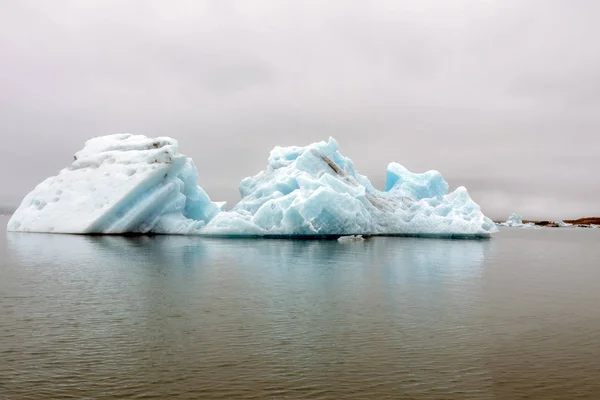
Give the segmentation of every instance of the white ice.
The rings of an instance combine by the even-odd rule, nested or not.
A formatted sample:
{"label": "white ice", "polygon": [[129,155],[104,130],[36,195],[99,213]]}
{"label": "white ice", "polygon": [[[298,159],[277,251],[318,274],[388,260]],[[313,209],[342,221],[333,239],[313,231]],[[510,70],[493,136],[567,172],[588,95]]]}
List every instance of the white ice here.
{"label": "white ice", "polygon": [[77,233],[124,233],[128,232],[190,234],[229,236],[305,236],[390,234],[436,236],[487,236],[497,230],[495,224],[482,213],[479,206],[472,200],[463,186],[448,194],[448,185],[437,170],[415,175],[396,162],[387,167],[385,191],[377,190],[366,177],[357,173],[352,162],[338,151],[338,144],[333,138],[303,147],[276,147],[271,152],[266,170],[242,180],[240,187],[241,201],[229,211],[225,211],[225,204],[212,202],[204,191],[196,185],[197,175],[192,160],[178,153],[176,140],[168,138],[150,139],[140,135],[121,134],[91,139],[69,167],[38,185],[24,200],[9,222],[8,229],[18,231]]}
{"label": "white ice", "polygon": [[559,227],[569,227],[573,226],[572,224],[564,222],[565,221],[560,220],[559,221],[555,221],[556,225]]}
{"label": "white ice", "polygon": [[342,236],[337,239],[338,242],[343,243],[361,242],[365,240],[363,236],[361,235],[350,235],[348,236]]}
{"label": "white ice", "polygon": [[521,215],[514,213],[509,216],[509,218],[505,222],[498,224],[501,226],[511,227],[530,228],[538,228],[533,222],[523,223],[523,220]]}
{"label": "white ice", "polygon": [[196,232],[220,211],[220,206],[212,202],[204,191],[197,186],[197,172],[191,159],[178,153],[176,140],[166,137],[151,139],[141,135],[119,134],[94,138],[86,142],[84,149],[76,153],[72,164],[55,176],[45,180],[26,196],[8,223],[8,230],[15,231],[68,233],[183,233]]}

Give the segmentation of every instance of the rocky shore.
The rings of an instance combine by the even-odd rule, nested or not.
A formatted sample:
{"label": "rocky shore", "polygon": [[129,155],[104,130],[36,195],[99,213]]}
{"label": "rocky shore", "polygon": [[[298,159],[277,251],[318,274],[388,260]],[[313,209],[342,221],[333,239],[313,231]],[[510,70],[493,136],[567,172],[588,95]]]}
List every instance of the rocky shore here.
{"label": "rocky shore", "polygon": [[[565,227],[569,226],[587,228],[600,227],[600,217],[585,217],[577,219],[569,220],[559,220],[555,221],[551,220],[531,220],[523,219],[521,223],[524,225],[531,225],[543,227]],[[502,224],[505,222],[501,221],[497,224]]]}

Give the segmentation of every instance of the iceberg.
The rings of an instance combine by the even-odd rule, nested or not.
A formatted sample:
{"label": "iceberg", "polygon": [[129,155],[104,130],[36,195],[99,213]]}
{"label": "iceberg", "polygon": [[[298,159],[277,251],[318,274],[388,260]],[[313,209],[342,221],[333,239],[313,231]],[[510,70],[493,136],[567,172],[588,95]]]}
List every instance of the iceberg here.
{"label": "iceberg", "polygon": [[306,146],[276,147],[271,151],[266,169],[256,175],[242,179],[239,188],[242,199],[228,212],[223,202],[213,202],[202,188],[197,185],[197,172],[191,159],[178,153],[177,141],[166,137],[151,139],[141,135],[119,134],[90,139],[81,152],[76,153],[74,162],[57,175],[44,181],[26,196],[8,224],[8,230],[16,231],[68,233],[137,233],[190,234],[216,236],[310,236],[391,235],[487,237],[498,229],[481,211],[462,186],[452,192],[440,173],[435,170],[416,175],[394,161],[387,166],[385,190],[377,190],[367,178],[357,172],[352,161],[340,153],[338,142],[334,138]]}
{"label": "iceberg", "polygon": [[185,233],[196,232],[221,211],[219,204],[211,202],[207,194],[197,186],[197,171],[191,159],[178,153],[178,144],[176,140],[166,137],[151,139],[141,135],[118,134],[88,139],[83,149],[75,154],[72,164],[59,172],[57,176],[46,179],[25,197],[9,221],[7,229],[13,231],[91,234],[158,233]]}
{"label": "iceberg", "polygon": [[473,236],[488,235],[497,229],[492,221],[483,215],[478,205],[472,201],[464,187],[457,188],[454,192],[448,193],[448,185],[438,171],[429,171],[423,174],[414,174],[396,162],[388,165],[386,176],[386,186],[384,191],[377,190],[366,177],[358,174],[351,160],[340,153],[337,141],[331,137],[328,142],[317,142],[304,147],[275,147],[271,152],[266,169],[255,176],[246,178],[240,184],[241,201],[228,212],[219,213],[203,230],[204,234],[223,236],[242,234],[247,235],[299,235],[303,236],[324,235],[368,235],[387,234],[447,236],[460,235]]}
{"label": "iceberg", "polygon": [[348,236],[342,236],[337,239],[338,242],[341,243],[346,243],[361,242],[365,240],[363,236],[361,235],[352,235]]}
{"label": "iceberg", "polygon": [[521,215],[514,213],[509,216],[509,218],[505,222],[498,224],[501,226],[512,227],[537,228],[537,226],[533,223],[532,222],[524,223]]}
{"label": "iceberg", "polygon": [[514,213],[512,213],[505,222],[499,223],[500,226],[515,227],[522,227],[523,225],[522,216],[518,214]]}
{"label": "iceberg", "polygon": [[555,223],[557,227],[569,227],[573,226],[573,224],[567,223],[561,220],[560,220],[553,222]]}

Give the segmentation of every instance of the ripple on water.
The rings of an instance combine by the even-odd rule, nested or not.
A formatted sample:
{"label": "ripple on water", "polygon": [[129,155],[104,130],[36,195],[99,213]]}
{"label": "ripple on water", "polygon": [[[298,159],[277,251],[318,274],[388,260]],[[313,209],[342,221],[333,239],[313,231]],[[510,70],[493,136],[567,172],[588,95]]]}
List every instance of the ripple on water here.
{"label": "ripple on water", "polygon": [[599,253],[600,230],[571,234],[542,230],[533,232],[503,231],[491,241],[428,240],[407,238],[375,238],[347,246],[334,241],[222,240],[181,237],[132,238],[10,234],[5,237],[0,275],[0,398],[171,398],[260,399],[264,398],[381,399],[532,399],[598,398],[600,371]]}

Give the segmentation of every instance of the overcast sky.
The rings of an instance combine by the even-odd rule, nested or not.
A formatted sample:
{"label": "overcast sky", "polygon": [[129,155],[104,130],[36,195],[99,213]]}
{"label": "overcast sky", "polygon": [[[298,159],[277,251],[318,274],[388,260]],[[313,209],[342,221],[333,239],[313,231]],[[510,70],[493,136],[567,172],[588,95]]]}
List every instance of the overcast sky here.
{"label": "overcast sky", "polygon": [[0,4],[0,131],[4,142],[0,150],[0,206],[15,207],[36,184],[69,164],[86,139],[93,136],[122,132],[178,138],[181,152],[193,158],[199,171],[199,183],[216,200],[237,201],[239,180],[264,169],[270,149],[276,145],[302,145],[333,136],[339,141],[342,152],[353,159],[358,170],[382,188],[387,164],[395,160],[415,172],[438,169],[453,187],[464,185],[489,217],[505,219],[512,211],[530,218],[560,218],[600,215],[600,22],[600,2],[594,0],[366,1],[247,1],[109,1],[20,1],[5,1]]}

